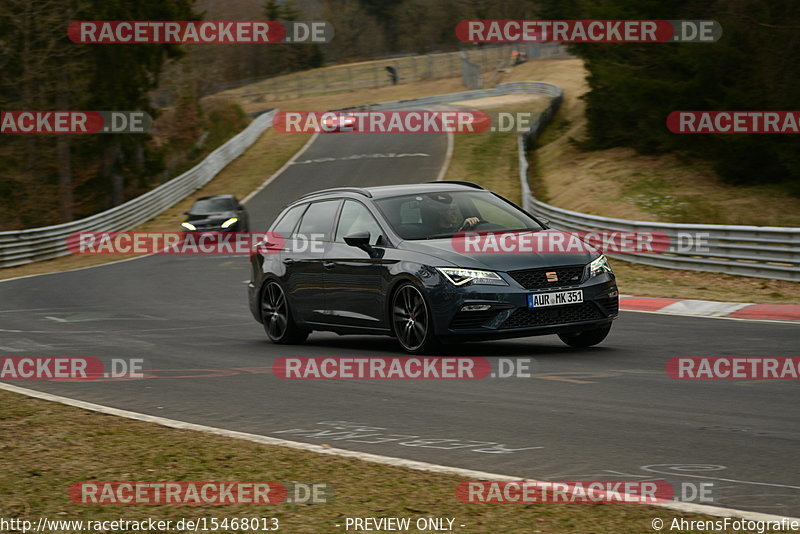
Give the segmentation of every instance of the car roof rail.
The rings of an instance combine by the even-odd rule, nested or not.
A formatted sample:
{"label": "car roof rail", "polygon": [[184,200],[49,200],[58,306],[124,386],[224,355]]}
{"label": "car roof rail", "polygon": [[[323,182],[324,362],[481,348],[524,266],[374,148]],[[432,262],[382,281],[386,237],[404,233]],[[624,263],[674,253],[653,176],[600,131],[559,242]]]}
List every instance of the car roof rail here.
{"label": "car roof rail", "polygon": [[346,192],[357,193],[365,196],[372,199],[372,194],[367,190],[362,188],[352,187],[339,187],[337,188],[331,188],[313,192],[300,196],[297,200],[309,198],[315,196],[339,192]]}
{"label": "car roof rail", "polygon": [[431,181],[426,183],[433,184],[453,184],[462,185],[478,189],[484,190],[485,188],[479,185],[472,182],[467,181],[449,180],[440,180],[438,181]]}

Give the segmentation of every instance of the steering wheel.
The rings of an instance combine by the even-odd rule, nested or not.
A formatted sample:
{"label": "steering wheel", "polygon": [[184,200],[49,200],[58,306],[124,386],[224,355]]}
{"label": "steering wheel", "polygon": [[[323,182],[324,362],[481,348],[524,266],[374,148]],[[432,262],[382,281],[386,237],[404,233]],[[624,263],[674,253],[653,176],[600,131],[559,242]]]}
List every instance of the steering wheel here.
{"label": "steering wheel", "polygon": [[483,220],[480,220],[476,223],[463,228],[463,231],[476,230],[478,227],[489,224],[492,224],[488,222]]}

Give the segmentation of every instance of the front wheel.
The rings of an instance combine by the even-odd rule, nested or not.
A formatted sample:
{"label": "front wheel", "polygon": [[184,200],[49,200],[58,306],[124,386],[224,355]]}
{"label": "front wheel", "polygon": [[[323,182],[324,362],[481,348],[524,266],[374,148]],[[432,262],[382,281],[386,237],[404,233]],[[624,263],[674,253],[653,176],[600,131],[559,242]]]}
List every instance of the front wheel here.
{"label": "front wheel", "polygon": [[405,351],[414,354],[425,353],[438,346],[438,342],[434,334],[431,314],[427,304],[420,290],[413,283],[405,283],[396,291],[392,300],[392,324],[394,333],[402,347]]}
{"label": "front wheel", "polygon": [[272,281],[267,284],[262,293],[262,320],[265,331],[269,339],[276,344],[298,344],[304,342],[310,332],[299,328],[294,322],[285,294],[281,286],[276,281]]}
{"label": "front wheel", "polygon": [[611,324],[598,328],[583,331],[575,333],[562,334],[558,334],[559,338],[566,344],[575,348],[584,348],[596,345],[603,341],[609,333],[611,328]]}

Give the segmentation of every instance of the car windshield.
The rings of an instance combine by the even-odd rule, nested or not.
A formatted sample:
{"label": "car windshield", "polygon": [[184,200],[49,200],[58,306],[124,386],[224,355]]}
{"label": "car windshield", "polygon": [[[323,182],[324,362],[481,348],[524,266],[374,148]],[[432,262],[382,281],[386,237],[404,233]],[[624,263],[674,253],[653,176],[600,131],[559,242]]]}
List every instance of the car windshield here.
{"label": "car windshield", "polygon": [[195,202],[190,211],[193,214],[201,215],[236,210],[236,202],[230,198],[208,198],[206,199],[201,199]]}
{"label": "car windshield", "polygon": [[449,237],[461,231],[492,232],[523,231],[527,230],[538,231],[544,229],[534,219],[519,209],[487,191],[459,191],[406,195],[377,200],[376,203],[395,231],[402,239],[417,240]]}

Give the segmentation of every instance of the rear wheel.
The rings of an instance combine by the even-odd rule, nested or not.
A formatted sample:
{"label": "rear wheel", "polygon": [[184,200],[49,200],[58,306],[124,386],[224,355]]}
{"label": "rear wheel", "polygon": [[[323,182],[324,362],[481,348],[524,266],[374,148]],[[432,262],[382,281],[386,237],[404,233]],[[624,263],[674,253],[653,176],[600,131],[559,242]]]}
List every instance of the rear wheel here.
{"label": "rear wheel", "polygon": [[438,342],[434,335],[431,314],[427,304],[420,290],[411,283],[404,283],[395,293],[392,300],[392,324],[394,333],[402,347],[408,353],[417,354],[430,351],[438,346]]}
{"label": "rear wheel", "polygon": [[276,281],[272,281],[267,284],[262,293],[261,305],[263,326],[268,337],[272,342],[279,344],[295,344],[302,343],[307,337],[309,332],[300,328],[294,323],[285,294],[281,286]]}
{"label": "rear wheel", "polygon": [[568,345],[575,348],[584,348],[599,344],[601,342],[606,338],[610,331],[611,325],[609,325],[598,328],[583,331],[575,333],[562,334],[558,334],[559,338]]}

